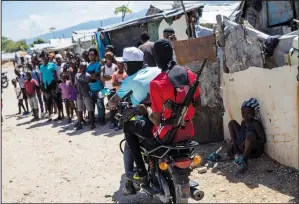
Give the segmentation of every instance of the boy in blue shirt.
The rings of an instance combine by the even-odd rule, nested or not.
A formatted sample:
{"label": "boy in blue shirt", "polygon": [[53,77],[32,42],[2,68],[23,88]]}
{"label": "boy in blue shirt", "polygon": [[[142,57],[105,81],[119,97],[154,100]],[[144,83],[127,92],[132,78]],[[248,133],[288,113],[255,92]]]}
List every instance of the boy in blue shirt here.
{"label": "boy in blue shirt", "polygon": [[93,104],[96,104],[98,111],[98,120],[100,123],[100,125],[105,125],[105,110],[104,101],[104,97],[99,97],[99,91],[100,91],[104,88],[103,84],[101,80],[100,72],[96,72],[91,78],[91,82],[89,84],[90,89],[90,93]]}

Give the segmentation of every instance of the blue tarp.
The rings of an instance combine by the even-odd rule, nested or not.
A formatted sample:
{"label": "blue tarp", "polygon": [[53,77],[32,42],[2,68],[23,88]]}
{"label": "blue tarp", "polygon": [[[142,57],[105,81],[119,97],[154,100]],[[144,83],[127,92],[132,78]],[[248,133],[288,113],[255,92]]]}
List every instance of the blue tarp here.
{"label": "blue tarp", "polygon": [[293,12],[292,7],[290,1],[269,1],[268,4],[268,13],[269,17],[268,18],[269,26],[272,26],[279,25],[279,24],[287,22],[293,19]]}

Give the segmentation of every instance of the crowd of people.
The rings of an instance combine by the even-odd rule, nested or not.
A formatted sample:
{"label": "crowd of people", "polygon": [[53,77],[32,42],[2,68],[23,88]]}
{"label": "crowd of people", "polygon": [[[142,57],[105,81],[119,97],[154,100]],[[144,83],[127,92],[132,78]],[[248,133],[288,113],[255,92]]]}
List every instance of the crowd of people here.
{"label": "crowd of people", "polygon": [[[99,62],[99,55],[97,49],[92,48],[82,53],[82,55],[68,52],[63,59],[61,54],[48,53],[45,49],[40,53],[33,53],[32,60],[28,67],[29,71],[24,73],[18,68],[15,69],[16,78],[12,80],[18,102],[18,115],[22,113],[25,115],[32,113],[33,117],[32,121],[36,121],[43,117],[47,117],[49,122],[52,121],[53,113],[58,115],[53,121],[63,120],[65,117],[70,124],[76,113],[78,120],[75,126],[77,130],[82,129],[87,117],[91,129],[95,129],[95,109],[97,109],[97,118],[100,125],[106,125],[105,117],[106,107],[104,104],[104,98],[106,95],[109,99],[119,88],[122,82],[127,76],[124,63],[120,59],[114,56],[114,47],[110,45],[106,48],[105,58]],[[118,130],[119,128],[114,118],[116,111],[110,110],[110,128]]]}
{"label": "crowd of people", "polygon": [[[176,63],[172,42],[176,39],[173,28],[166,28],[163,33],[163,39],[159,39],[155,43],[149,41],[149,35],[146,31],[141,34],[141,45],[137,47],[128,47],[124,49],[122,57],[115,57],[114,47],[110,45],[106,47],[104,59],[99,60],[99,54],[97,49],[92,48],[80,55],[67,52],[64,59],[61,54],[48,53],[44,51],[32,56],[32,65],[29,72],[25,73],[15,70],[16,78],[12,80],[18,100],[19,114],[23,110],[25,114],[29,114],[28,101],[34,117],[32,121],[39,120],[39,115],[48,117],[48,121],[52,121],[53,112],[58,114],[55,121],[64,119],[64,109],[66,114],[68,122],[71,123],[75,113],[78,119],[75,126],[76,130],[82,129],[87,123],[87,117],[91,129],[95,129],[96,117],[95,111],[97,108],[97,120],[100,125],[105,125],[106,108],[110,109],[109,116],[110,129],[118,130],[123,128],[126,141],[124,152],[124,166],[128,180],[125,186],[125,194],[135,194],[136,190],[132,181],[143,183],[147,181],[147,172],[142,158],[138,136],[139,134],[148,139],[157,138],[162,141],[167,138],[168,132],[173,129],[173,118],[177,112],[165,102],[170,101],[177,106],[182,103],[188,92],[190,85],[195,81],[196,77],[194,73]],[[263,147],[266,141],[262,125],[256,118],[259,107],[256,99],[251,99],[243,104],[241,109],[243,120],[240,126],[236,121],[230,121],[229,128],[232,140],[232,145],[229,151],[232,156],[237,156],[234,161],[243,169],[247,168],[247,161],[250,156],[260,156],[263,151]],[[174,142],[183,141],[194,137],[194,127],[192,121],[196,110],[201,107],[200,87],[197,87],[193,99],[184,118],[185,124],[176,133]],[[118,104],[126,94],[133,91],[130,97],[132,105],[138,107],[139,115],[124,124],[124,127],[120,127],[115,119]],[[106,96],[109,102],[105,105],[104,100]],[[134,171],[134,161],[137,167]]]}

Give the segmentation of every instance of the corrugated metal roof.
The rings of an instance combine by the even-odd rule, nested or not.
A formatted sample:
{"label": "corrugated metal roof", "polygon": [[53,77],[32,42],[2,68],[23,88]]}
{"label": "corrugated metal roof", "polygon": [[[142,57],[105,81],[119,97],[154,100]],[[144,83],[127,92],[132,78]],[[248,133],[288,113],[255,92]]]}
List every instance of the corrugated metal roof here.
{"label": "corrugated metal roof", "polygon": [[106,31],[104,32],[120,29],[129,26],[131,26],[137,24],[145,23],[151,21],[161,19],[163,18],[163,14],[161,13],[157,14],[155,14],[150,16],[146,16],[142,18],[135,19],[128,21],[127,21],[120,23],[107,26],[97,29],[100,31]]}
{"label": "corrugated metal roof", "polygon": [[[151,15],[136,19],[116,24],[111,25],[97,29],[100,31],[103,31],[108,32],[114,30],[120,29],[125,27],[148,22],[158,20],[165,18],[167,18],[178,15],[183,13],[183,9],[181,8],[177,8],[179,9],[170,9],[161,13]],[[193,4],[187,5],[185,7],[186,11],[189,11],[198,8],[203,7],[202,4],[198,3],[197,4]]]}
{"label": "corrugated metal roof", "polygon": [[94,33],[98,31],[98,29],[90,29],[86,30],[83,30],[73,31],[72,36],[73,42],[78,42],[76,41],[80,40],[80,42],[84,42],[93,40],[92,39],[92,35],[93,36],[96,34]]}
{"label": "corrugated metal roof", "polygon": [[57,46],[61,44],[72,44],[72,38],[63,38],[59,39],[50,39],[49,41],[51,46]]}

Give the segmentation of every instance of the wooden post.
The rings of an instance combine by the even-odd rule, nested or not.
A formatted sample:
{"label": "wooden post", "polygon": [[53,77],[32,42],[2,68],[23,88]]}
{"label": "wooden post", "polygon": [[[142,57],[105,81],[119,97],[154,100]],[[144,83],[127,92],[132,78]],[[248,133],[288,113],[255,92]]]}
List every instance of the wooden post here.
{"label": "wooden post", "polygon": [[186,12],[185,7],[183,1],[180,1],[183,9],[186,21],[187,29],[188,39],[192,38],[190,36],[190,35],[188,27],[189,26],[187,13]]}
{"label": "wooden post", "polygon": [[224,47],[225,44],[224,39],[224,33],[223,26],[222,17],[221,15],[217,15],[216,17],[217,23],[218,36],[219,44],[220,47]]}

